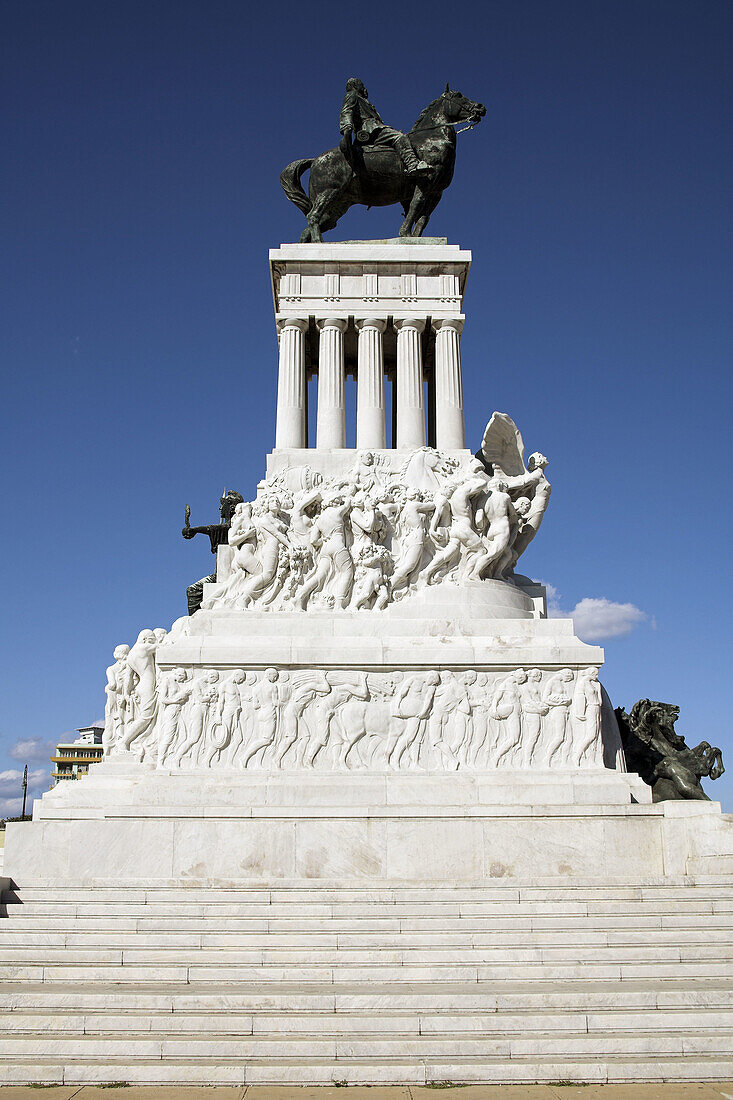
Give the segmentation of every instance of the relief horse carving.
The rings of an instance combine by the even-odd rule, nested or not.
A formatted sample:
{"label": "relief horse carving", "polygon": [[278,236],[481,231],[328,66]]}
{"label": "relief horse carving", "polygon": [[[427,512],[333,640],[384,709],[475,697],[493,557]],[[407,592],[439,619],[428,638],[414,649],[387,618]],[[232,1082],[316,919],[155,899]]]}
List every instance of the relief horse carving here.
{"label": "relief horse carving", "polygon": [[[397,152],[392,149],[346,140],[318,157],[295,161],[286,167],[280,178],[285,195],[306,214],[307,225],[300,239],[301,243],[322,241],[322,233],[335,227],[338,220],[352,205],[383,206],[400,203],[405,216],[399,234],[404,237],[422,235],[432,213],[453,177],[457,143],[455,127],[463,122],[468,127],[477,124],[486,113],[486,108],[446,86],[445,92],[425,108],[407,135],[418,157],[429,165],[429,170],[419,179],[408,176]],[[310,170],[308,194],[304,191],[300,181],[306,170]]]}

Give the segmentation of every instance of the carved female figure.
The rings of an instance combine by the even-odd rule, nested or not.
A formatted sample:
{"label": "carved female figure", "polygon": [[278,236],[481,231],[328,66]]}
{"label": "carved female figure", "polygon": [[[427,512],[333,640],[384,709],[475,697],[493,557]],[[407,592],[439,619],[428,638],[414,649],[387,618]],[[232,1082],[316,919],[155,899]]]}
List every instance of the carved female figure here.
{"label": "carved female figure", "polygon": [[215,706],[218,694],[217,690],[219,675],[216,670],[212,669],[206,672],[202,672],[193,680],[190,703],[187,715],[187,735],[175,752],[173,758],[176,765],[180,766],[183,759],[190,754],[189,764],[193,767],[204,744],[211,711]]}
{"label": "carved female figure", "polygon": [[380,526],[377,513],[375,508],[364,491],[360,489],[353,497],[349,519],[353,538],[352,555],[356,560],[364,551],[371,552],[378,540],[380,532]]}
{"label": "carved female figure", "polygon": [[252,516],[257,538],[257,557],[259,565],[259,571],[249,578],[243,587],[237,604],[245,608],[264,594],[277,574],[281,546],[287,550],[289,546],[287,528],[279,517],[280,503],[276,496],[272,496],[267,499],[263,512]]}
{"label": "carved female figure", "polygon": [[236,505],[230,529],[228,542],[234,549],[231,566],[231,573],[216,597],[217,603],[223,598],[233,594],[239,589],[245,576],[251,576],[261,572],[261,564],[257,554],[257,530],[252,519],[252,506],[249,501]]}
{"label": "carved female figure", "polygon": [[127,658],[127,666],[136,679],[134,691],[136,698],[136,715],[133,721],[125,725],[121,741],[123,749],[129,749],[134,741],[152,727],[157,714],[156,670],[155,657],[157,642],[154,632],[150,628],[140,632],[137,641],[130,651]]}
{"label": "carved female figure", "polygon": [[259,678],[252,692],[252,702],[255,713],[256,725],[256,732],[254,737],[244,750],[242,761],[242,767],[246,768],[257,753],[267,748],[276,738],[280,708],[281,693],[278,681],[279,677],[277,669],[270,667]]}
{"label": "carved female figure", "polygon": [[179,733],[179,725],[183,707],[190,697],[192,688],[188,678],[188,671],[184,668],[176,668],[166,674],[162,680],[159,697],[162,708],[162,716],[158,736],[157,764],[159,768],[164,766],[166,759],[174,744]]}
{"label": "carved female figure", "polygon": [[426,502],[418,490],[411,487],[408,491],[398,519],[399,553],[397,558],[391,586],[393,598],[417,580],[424,553],[429,543],[428,531],[429,517],[434,513],[435,505],[431,502]]}
{"label": "carved female figure", "polygon": [[[241,686],[246,681],[244,670],[236,669],[230,678],[224,681],[218,686],[215,711],[207,737],[207,751],[204,763],[207,767],[212,766],[215,757],[219,763],[223,758],[230,762],[233,753],[241,742],[243,735],[239,720],[242,708]],[[221,757],[225,749],[229,750]]]}
{"label": "carved female figure", "polygon": [[522,719],[519,689],[528,679],[524,669],[518,669],[497,683],[489,708],[489,713],[499,723],[501,731],[497,739],[494,762],[495,766],[499,766],[502,760],[520,744],[522,732]]}
{"label": "carved female figure", "polygon": [[487,765],[485,748],[489,730],[488,724],[489,720],[487,705],[489,679],[487,674],[469,670],[466,674],[467,691],[471,710],[471,737],[466,759],[467,765],[472,767],[483,766]]}
{"label": "carved female figure", "polygon": [[127,714],[129,673],[127,663],[127,657],[130,651],[130,647],[124,643],[115,647],[113,654],[116,662],[107,668],[106,672],[107,682],[105,689],[107,697],[105,709],[105,726],[103,736],[104,754],[108,755],[113,747],[120,739]]}
{"label": "carved female figure", "polygon": [[520,687],[520,694],[522,714],[522,729],[521,766],[528,768],[532,763],[536,748],[542,732],[542,718],[549,713],[550,705],[543,699],[541,690],[542,674],[540,669],[533,668],[527,671],[527,681]]}
{"label": "carved female figure", "polygon": [[436,688],[441,680],[437,672],[429,671],[424,679],[417,675],[407,676],[396,696],[393,705],[393,717],[401,720],[402,724],[390,738],[387,748],[387,758],[389,766],[394,769],[398,769],[406,751],[416,745],[418,755],[425,733],[427,720],[432,710]]}
{"label": "carved female figure", "polygon": [[431,749],[437,754],[441,764],[447,770],[456,770],[461,762],[465,764],[465,758],[471,710],[467,694],[464,687],[453,672],[447,670],[440,673],[440,682],[436,689],[432,716],[428,727],[428,737]]}
{"label": "carved female figure", "polygon": [[302,588],[296,605],[305,610],[309,598],[315,592],[321,590],[329,578],[333,577],[334,596],[337,607],[347,607],[351,594],[354,577],[354,562],[347,544],[346,520],[351,508],[341,495],[335,494],[324,499],[322,509],[313,524],[313,545],[320,544],[316,566]]}
{"label": "carved female figure", "polygon": [[242,741],[243,733],[240,722],[242,707],[242,700],[241,689],[245,682],[246,677],[243,669],[235,669],[230,677],[222,682],[218,694],[217,710],[215,723],[223,732],[216,740],[221,742],[220,749],[227,748],[225,758],[226,764],[231,764],[233,757]]}
{"label": "carved female figure", "polygon": [[573,680],[573,672],[565,667],[547,682],[544,698],[550,709],[548,720],[548,735],[543,745],[544,766],[551,766],[554,757],[566,740],[569,714],[572,698],[569,687]]}
{"label": "carved female figure", "polygon": [[573,737],[569,744],[564,762],[578,767],[585,759],[596,764],[599,746],[601,745],[601,724],[602,696],[601,687],[597,679],[599,669],[593,666],[579,670],[571,710]]}
{"label": "carved female figure", "polygon": [[255,673],[251,672],[245,675],[243,670],[235,670],[232,680],[239,694],[240,711],[238,719],[232,724],[232,733],[228,747],[226,761],[228,766],[243,767],[242,760],[243,747],[252,733],[254,725],[254,710],[251,697],[251,690],[256,680]]}

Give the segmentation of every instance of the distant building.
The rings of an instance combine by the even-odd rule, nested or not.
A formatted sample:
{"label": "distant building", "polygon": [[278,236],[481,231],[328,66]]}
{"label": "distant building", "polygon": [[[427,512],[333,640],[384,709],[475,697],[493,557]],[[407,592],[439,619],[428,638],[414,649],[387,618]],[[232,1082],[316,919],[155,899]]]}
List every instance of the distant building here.
{"label": "distant building", "polygon": [[96,721],[89,726],[78,728],[78,737],[75,741],[58,743],[56,750],[56,755],[50,758],[54,768],[52,775],[53,785],[62,780],[73,780],[87,774],[90,765],[101,760],[103,755],[102,739],[104,727],[104,721]]}

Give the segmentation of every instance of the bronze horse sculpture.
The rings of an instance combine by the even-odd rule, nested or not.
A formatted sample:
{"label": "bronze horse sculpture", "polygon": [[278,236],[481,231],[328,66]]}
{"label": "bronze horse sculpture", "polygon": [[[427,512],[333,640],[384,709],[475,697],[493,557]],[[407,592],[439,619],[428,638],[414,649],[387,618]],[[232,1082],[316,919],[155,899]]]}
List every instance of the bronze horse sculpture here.
{"label": "bronze horse sculpture", "polygon": [[653,802],[675,799],[709,800],[699,781],[703,778],[718,779],[724,772],[721,750],[705,741],[691,749],[683,737],[673,728],[679,716],[679,706],[643,698],[635,703],[629,715],[622,707],[615,710],[628,770],[637,772],[645,782],[652,787]]}
{"label": "bronze horse sculpture", "polygon": [[[425,108],[407,135],[418,157],[427,163],[429,170],[420,178],[409,177],[398,155],[393,149],[352,142],[347,139],[318,157],[294,161],[281,172],[280,181],[287,197],[306,214],[307,226],[300,238],[301,242],[321,242],[323,232],[334,228],[338,220],[352,205],[383,206],[400,203],[405,216],[399,232],[401,237],[421,236],[444,191],[452,181],[456,152],[456,126],[463,122],[469,127],[478,123],[486,113],[486,108],[446,86],[445,92]],[[310,169],[308,195],[300,184],[302,175]]]}

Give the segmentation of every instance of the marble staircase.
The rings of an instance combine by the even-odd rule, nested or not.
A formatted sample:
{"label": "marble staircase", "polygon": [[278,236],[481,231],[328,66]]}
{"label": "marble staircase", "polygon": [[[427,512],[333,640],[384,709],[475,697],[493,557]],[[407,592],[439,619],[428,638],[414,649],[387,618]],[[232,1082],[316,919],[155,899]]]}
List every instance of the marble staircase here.
{"label": "marble staircase", "polygon": [[146,885],[32,886],[6,892],[0,924],[0,1083],[101,1082],[219,1084],[278,1083],[484,1082],[690,1080],[733,1077],[733,887],[729,876],[648,879],[644,883],[615,880],[498,880],[473,886],[346,885],[300,880],[266,886]]}

